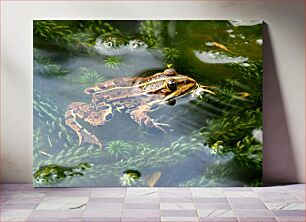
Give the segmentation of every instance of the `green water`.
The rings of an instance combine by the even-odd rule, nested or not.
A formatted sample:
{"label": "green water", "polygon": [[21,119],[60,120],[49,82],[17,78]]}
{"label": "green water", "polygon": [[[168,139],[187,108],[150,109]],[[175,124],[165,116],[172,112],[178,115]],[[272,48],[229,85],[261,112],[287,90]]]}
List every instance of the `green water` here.
{"label": "green water", "polygon": [[[34,146],[33,181],[34,186],[202,186],[261,186],[262,154],[262,46],[262,23],[255,21],[65,21],[35,20],[34,25],[34,88],[33,97],[34,123],[33,142]],[[161,106],[155,111],[150,112],[149,116],[159,122],[168,124],[166,133],[141,127],[131,119],[128,113],[114,113],[113,119],[105,125],[94,127],[81,120],[77,120],[82,126],[97,136],[104,144],[103,150],[92,144],[78,144],[78,136],[65,123],[64,115],[69,104],[73,102],[90,103],[91,97],[82,91],[86,88],[107,80],[123,77],[149,76],[164,70],[168,66],[175,68],[177,72],[191,77],[199,83],[210,87],[214,95],[206,93],[198,97],[187,96],[178,100],[174,106]],[[80,170],[78,165],[85,162],[91,166]]]}

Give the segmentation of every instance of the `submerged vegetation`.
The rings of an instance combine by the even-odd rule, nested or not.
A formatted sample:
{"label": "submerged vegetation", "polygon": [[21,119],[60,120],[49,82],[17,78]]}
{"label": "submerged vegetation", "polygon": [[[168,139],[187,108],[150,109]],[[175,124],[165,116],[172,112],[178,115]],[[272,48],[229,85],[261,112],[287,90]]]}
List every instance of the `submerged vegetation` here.
{"label": "submerged vegetation", "polygon": [[81,67],[80,70],[81,75],[80,76],[78,80],[78,82],[87,87],[93,86],[97,84],[98,83],[105,81],[105,79],[102,75],[97,73],[97,72],[93,70],[89,70],[89,69],[85,67]]}
{"label": "submerged vegetation", "polygon": [[121,64],[122,60],[120,57],[116,56],[110,56],[106,58],[105,61],[105,67],[106,67],[110,69],[117,69],[120,64]]}
{"label": "submerged vegetation", "polygon": [[179,57],[180,51],[178,49],[174,48],[164,48],[162,52],[164,56],[168,61],[172,62]]}
{"label": "submerged vegetation", "polygon": [[[221,21],[201,21],[183,21],[174,23],[169,21],[141,21],[128,29],[123,21],[111,22],[94,20],[90,21],[68,21],[34,20],[34,82],[33,105],[34,112],[33,153],[34,157],[33,172],[33,182],[35,186],[228,186],[238,185],[260,186],[262,173],[262,139],[259,135],[263,132],[262,117],[262,86],[263,70],[261,56],[262,46],[257,42],[261,39],[260,30],[261,25],[246,27],[233,26],[231,22]],[[102,133],[110,129],[109,137],[105,142],[105,147],[101,151],[97,146],[86,144],[78,144],[77,135],[65,124],[64,117],[67,105],[73,100],[66,101],[61,98],[71,93],[82,101],[84,88],[92,86],[111,78],[124,76],[131,74],[135,75],[139,72],[129,68],[144,63],[149,54],[156,63],[151,68],[155,70],[157,65],[162,69],[165,64],[171,64],[180,73],[188,75],[209,88],[214,94],[205,93],[184,105],[185,110],[177,110],[176,119],[168,123],[182,122],[188,130],[176,134],[169,130],[165,143],[151,141],[152,135],[141,130],[142,135],[136,137],[131,131],[139,132],[134,124],[126,130],[118,129],[122,137],[110,137],[118,132],[104,126],[100,127]],[[185,171],[186,161],[191,161],[197,165],[197,173]],[[125,128],[128,123],[118,114],[112,121],[118,121],[120,128]],[[51,93],[45,88],[58,87]],[[132,61],[132,65],[126,66],[121,65]],[[129,139],[125,134],[131,135]],[[199,126],[193,122],[199,122]]]}
{"label": "submerged vegetation", "polygon": [[38,74],[50,77],[57,76],[62,76],[66,75],[69,71],[65,68],[60,65],[53,62],[52,61],[49,57],[43,56],[41,52],[38,50],[34,48],[33,53],[33,68],[36,74]]}

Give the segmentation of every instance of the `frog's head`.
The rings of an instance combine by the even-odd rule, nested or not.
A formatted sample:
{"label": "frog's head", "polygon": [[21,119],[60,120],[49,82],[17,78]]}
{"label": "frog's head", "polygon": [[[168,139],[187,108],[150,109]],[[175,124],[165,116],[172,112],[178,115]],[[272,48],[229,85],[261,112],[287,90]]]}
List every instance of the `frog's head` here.
{"label": "frog's head", "polygon": [[190,77],[185,75],[178,74],[174,68],[169,68],[160,73],[157,73],[150,77],[146,79],[146,81],[142,83],[143,85],[142,89],[148,93],[155,94],[163,95],[162,101],[169,105],[174,105],[177,98],[187,95],[196,94],[200,91],[203,92],[203,91],[214,94],[212,91],[205,89],[196,81]]}

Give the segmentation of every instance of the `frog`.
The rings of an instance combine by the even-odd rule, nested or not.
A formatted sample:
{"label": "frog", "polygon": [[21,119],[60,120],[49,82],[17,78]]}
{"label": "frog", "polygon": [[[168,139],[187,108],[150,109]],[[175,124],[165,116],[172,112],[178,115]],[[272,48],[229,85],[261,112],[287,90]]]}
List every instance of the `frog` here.
{"label": "frog", "polygon": [[205,93],[215,94],[206,86],[202,85],[192,78],[186,75],[180,74],[173,68],[167,68],[163,71],[159,72],[147,77],[125,77],[108,80],[85,89],[84,93],[91,96],[91,100],[89,103],[79,102],[73,102],[68,105],[65,115],[65,119],[66,125],[70,127],[77,135],[79,140],[79,146],[84,143],[96,145],[102,149],[103,147],[103,142],[86,128],[80,124],[79,118],[95,128],[106,124],[112,120],[115,112],[126,113],[139,125],[151,129],[155,129],[163,132],[167,132],[164,128],[170,125],[157,122],[149,116],[149,113],[155,110],[162,105],[175,106],[176,100],[188,95],[196,96]]}

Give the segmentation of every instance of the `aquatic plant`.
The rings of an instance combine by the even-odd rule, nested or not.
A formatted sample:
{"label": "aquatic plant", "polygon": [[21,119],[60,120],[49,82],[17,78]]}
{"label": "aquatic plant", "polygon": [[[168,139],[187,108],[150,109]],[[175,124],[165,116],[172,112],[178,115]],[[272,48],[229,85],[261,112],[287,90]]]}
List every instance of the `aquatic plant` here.
{"label": "aquatic plant", "polygon": [[105,60],[105,67],[106,67],[110,69],[118,69],[119,65],[122,63],[122,59],[120,57],[116,56],[108,56]]}
{"label": "aquatic plant", "polygon": [[172,61],[178,58],[180,54],[180,50],[179,50],[175,48],[167,48],[169,47],[165,48],[162,50],[163,56],[170,62],[174,62]]}
{"label": "aquatic plant", "polygon": [[[150,143],[118,140],[109,140],[102,151],[96,147],[86,144],[79,146],[76,135],[65,123],[64,119],[65,107],[57,107],[55,98],[48,99],[34,91],[34,129],[33,146],[34,159],[33,174],[42,180],[34,186],[95,186],[99,185],[110,186],[154,186],[161,176],[167,176],[166,170],[172,168],[180,170],[181,163],[187,159],[197,157],[201,154],[209,155],[209,163],[205,162],[200,173],[192,178],[187,176],[185,181],[179,181],[181,186],[210,186],[235,184],[256,186],[260,185],[262,162],[262,143],[255,138],[252,133],[256,129],[262,130],[262,61],[242,60],[245,62],[223,64],[224,68],[233,71],[233,75],[229,75],[226,79],[209,81],[197,72],[191,60],[186,61],[187,55],[183,55],[179,39],[177,46],[173,42],[174,38],[167,35],[167,29],[168,22],[160,21],[141,21],[139,27],[140,35],[133,37],[122,36],[121,31],[105,21],[34,21],[34,45],[37,49],[34,53],[34,73],[48,76],[62,76],[61,79],[69,80],[81,88],[94,85],[106,79],[99,73],[86,67],[73,67],[80,71],[75,76],[67,75],[70,71],[63,66],[57,64],[53,58],[41,53],[40,48],[74,54],[82,54],[86,59],[94,55],[96,59],[105,58],[105,67],[117,70],[122,62],[122,57],[118,57],[118,48],[122,47],[122,52],[142,52],[146,50],[155,49],[162,54],[167,63],[173,63],[176,69],[183,73],[202,79],[205,85],[214,86],[210,90],[214,91],[215,95],[204,94],[192,103],[191,107],[207,114],[207,120],[201,129],[183,137],[170,144],[156,145]],[[206,39],[210,42],[211,49],[236,57],[239,55],[229,52],[238,48],[232,48],[230,44],[221,45]],[[101,36],[101,43],[111,47],[114,51],[108,51],[109,54],[96,55],[96,45]],[[142,174],[141,178],[126,169],[137,169]],[[92,167],[81,166],[77,167],[80,162],[87,162]],[[151,174],[155,181],[148,183]],[[63,167],[69,168],[67,173],[63,173]],[[175,26],[178,31],[180,26]]]}
{"label": "aquatic plant", "polygon": [[[59,118],[58,115],[59,111],[57,107],[53,104],[53,102],[45,98],[43,98],[35,91],[34,90],[33,97],[33,111],[34,111],[33,115],[37,115],[39,117],[34,119],[38,120],[41,123],[46,124],[46,127],[42,128],[40,128],[43,133],[47,133],[45,135],[53,134],[56,138],[55,137],[54,142],[58,142],[59,138],[63,142],[67,142],[72,145],[73,141],[71,136],[68,132],[64,122],[63,119]],[[49,143],[48,147],[53,147],[53,146],[49,138]],[[39,125],[38,123],[34,122],[34,125]]]}
{"label": "aquatic plant", "polygon": [[132,154],[130,153],[134,153],[135,148],[134,144],[126,142],[119,140],[115,141],[112,141],[107,144],[106,153],[109,155],[113,158],[119,160],[124,159],[129,156]]}
{"label": "aquatic plant", "polygon": [[91,33],[96,37],[100,36],[101,34],[105,34],[109,33],[118,35],[122,35],[121,34],[120,30],[116,28],[109,23],[105,21],[101,20],[82,20],[78,22],[78,26],[82,31],[87,33]]}
{"label": "aquatic plant", "polygon": [[34,20],[33,24],[34,30],[34,38],[40,39],[45,41],[39,41],[46,44],[49,43],[53,45],[65,50],[67,52],[77,54],[87,53],[92,54],[93,52],[92,48],[94,40],[95,40],[94,36],[89,33],[82,32],[74,26],[70,24],[66,24],[64,21],[44,20]]}
{"label": "aquatic plant", "polygon": [[165,30],[165,24],[160,21],[154,20],[145,20],[140,23],[139,30],[143,38],[143,41],[147,44],[149,48],[157,48],[162,46],[163,42],[163,38]]}
{"label": "aquatic plant", "polygon": [[121,177],[120,178],[120,182],[122,186],[129,186],[136,185],[138,183],[141,176],[141,173],[140,172],[136,170],[128,169],[123,172],[123,176]]}
{"label": "aquatic plant", "polygon": [[106,80],[102,75],[97,73],[97,72],[93,70],[89,70],[88,68],[84,67],[80,67],[80,69],[79,69],[81,74],[78,81],[80,83],[86,87],[93,86],[97,84],[98,83],[102,82]]}
{"label": "aquatic plant", "polygon": [[46,76],[50,77],[57,76],[63,76],[70,72],[65,68],[53,62],[52,61],[51,59],[45,56],[43,56],[39,50],[34,48],[33,55],[34,57],[33,62],[33,66],[34,74],[37,74]]}
{"label": "aquatic plant", "polygon": [[34,20],[33,24],[34,30],[33,32],[35,40],[34,43],[40,43],[37,45],[46,47],[49,45],[55,46],[63,50],[68,53],[75,54],[87,54],[94,55],[95,53],[94,47],[96,39],[98,36],[104,33],[119,33],[120,31],[116,29],[106,22],[98,20],[84,21],[74,21],[48,20]]}
{"label": "aquatic plant", "polygon": [[53,164],[40,167],[33,175],[34,180],[33,181],[34,185],[36,184],[35,183],[43,185],[53,185],[58,183],[62,181],[67,178],[68,179],[75,176],[82,176],[85,174],[82,172],[92,167],[92,165],[88,163],[84,162],[86,163],[81,163],[75,166],[70,167],[66,167]]}
{"label": "aquatic plant", "polygon": [[[262,97],[258,91],[260,91],[262,82],[262,67],[261,63],[255,62],[249,62],[249,66],[242,66],[238,64],[232,65],[239,71],[240,75],[238,78],[226,80],[222,87],[217,87],[213,89],[216,94],[212,96],[201,98],[194,104],[199,105],[200,101],[204,101],[213,107],[216,115],[212,116],[207,122],[207,125],[202,128],[200,132],[205,142],[211,150],[212,154],[221,154],[233,153],[234,157],[231,165],[221,166],[219,171],[215,165],[214,171],[219,183],[222,178],[228,179],[238,180],[236,176],[240,171],[240,181],[242,180],[249,184],[253,184],[254,181],[259,181],[261,177],[262,165],[262,143],[254,138],[252,132],[257,129],[262,129]],[[205,175],[205,180],[201,181],[213,180],[211,174],[209,176]],[[210,106],[200,106],[204,109],[210,109]],[[199,182],[201,179],[195,181]]]}

